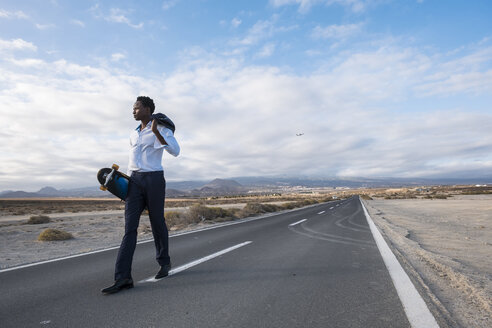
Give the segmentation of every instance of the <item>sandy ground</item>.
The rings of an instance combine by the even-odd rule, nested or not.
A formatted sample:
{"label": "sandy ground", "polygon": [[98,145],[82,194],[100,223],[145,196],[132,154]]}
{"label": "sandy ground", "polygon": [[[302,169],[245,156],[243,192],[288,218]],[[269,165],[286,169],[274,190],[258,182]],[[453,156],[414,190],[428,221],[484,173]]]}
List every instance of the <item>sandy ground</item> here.
{"label": "sandy ground", "polygon": [[445,200],[408,199],[402,200],[376,200],[364,201],[371,216],[395,252],[423,296],[430,305],[431,311],[438,315],[440,327],[492,327],[492,195],[475,195],[471,196],[455,196]]}

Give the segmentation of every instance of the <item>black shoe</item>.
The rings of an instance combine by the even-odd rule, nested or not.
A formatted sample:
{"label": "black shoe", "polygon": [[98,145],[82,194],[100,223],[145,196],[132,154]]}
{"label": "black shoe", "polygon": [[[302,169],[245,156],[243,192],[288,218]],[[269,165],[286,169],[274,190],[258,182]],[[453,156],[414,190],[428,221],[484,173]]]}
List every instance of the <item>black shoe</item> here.
{"label": "black shoe", "polygon": [[126,279],[122,279],[115,281],[115,282],[112,286],[102,289],[101,292],[105,294],[109,294],[116,293],[124,289],[134,288],[133,281],[130,277]]}
{"label": "black shoe", "polygon": [[162,265],[158,273],[156,274],[155,279],[160,279],[168,276],[169,272],[171,268],[171,265],[172,264]]}

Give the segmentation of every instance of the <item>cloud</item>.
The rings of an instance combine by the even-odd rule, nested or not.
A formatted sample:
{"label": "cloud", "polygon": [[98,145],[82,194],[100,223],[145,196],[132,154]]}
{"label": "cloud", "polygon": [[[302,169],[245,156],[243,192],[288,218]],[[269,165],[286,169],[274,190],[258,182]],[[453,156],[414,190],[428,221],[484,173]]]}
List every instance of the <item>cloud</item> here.
{"label": "cloud", "polygon": [[275,44],[271,43],[264,45],[256,55],[257,58],[264,58],[272,56],[275,50]]}
{"label": "cloud", "polygon": [[112,8],[111,7],[109,16],[104,17],[107,21],[119,23],[123,23],[133,28],[138,29],[142,28],[144,24],[145,23],[141,22],[138,24],[133,24],[126,16],[126,11],[123,10],[118,8]]}
{"label": "cloud", "polygon": [[319,0],[270,0],[270,2],[274,7],[278,7],[282,6],[295,4],[299,5],[299,12],[304,13],[308,12],[312,6],[316,4],[322,2]]}
{"label": "cloud", "polygon": [[18,11],[12,12],[1,9],[0,10],[0,18],[13,19],[27,19],[30,17],[21,11]]}
{"label": "cloud", "polygon": [[314,6],[320,4],[325,4],[326,6],[335,5],[340,5],[349,8],[352,12],[357,13],[364,11],[370,3],[375,2],[371,0],[270,0],[270,3],[275,7],[279,7],[289,5],[299,5],[298,11],[301,13],[307,13]]}
{"label": "cloud", "polygon": [[163,2],[162,7],[163,10],[168,10],[175,6],[179,1],[180,0],[167,0]]}
{"label": "cloud", "polygon": [[127,57],[123,54],[121,53],[113,53],[111,56],[111,60],[115,62],[117,62],[121,60],[122,59],[126,58]]}
{"label": "cloud", "polygon": [[437,63],[436,72],[433,74],[429,74],[421,84],[415,87],[416,91],[426,96],[435,96],[433,95],[447,96],[459,93],[469,93],[475,95],[486,95],[492,93],[492,47],[485,45],[470,54],[465,54],[458,58],[446,61],[441,63]]}
{"label": "cloud", "polygon": [[421,94],[426,96],[437,95],[450,95],[458,93],[471,93],[475,95],[486,94],[492,93],[492,70],[484,72],[476,72],[457,74],[452,75],[434,82],[426,83],[417,87],[416,86],[416,91],[421,92]]}
{"label": "cloud", "polygon": [[71,21],[70,19],[70,23],[77,26],[81,27],[85,27],[85,23],[82,21],[76,19],[72,19]]}
{"label": "cloud", "polygon": [[36,23],[35,25],[37,29],[42,30],[44,30],[53,28],[57,27],[53,24],[40,24]]}
{"label": "cloud", "polygon": [[299,26],[295,25],[289,26],[277,26],[277,23],[279,16],[273,15],[270,19],[266,20],[260,20],[255,23],[251,28],[249,28],[244,37],[238,40],[234,40],[231,44],[246,46],[252,46],[258,44],[260,41],[271,38],[275,35],[279,33],[287,32],[295,29]]}
{"label": "cloud", "polygon": [[360,32],[363,24],[359,23],[357,24],[336,25],[332,25],[325,27],[318,26],[314,28],[310,36],[315,39],[339,39],[344,40],[355,35]]}
{"label": "cloud", "polygon": [[137,24],[132,23],[132,22],[127,16],[129,12],[125,10],[118,8],[111,8],[109,14],[103,14],[99,4],[95,4],[97,5],[92,6],[89,10],[95,18],[101,18],[109,22],[118,23],[122,23],[127,25],[135,29],[142,29],[144,25],[143,21]]}
{"label": "cloud", "polygon": [[[182,148],[180,157],[165,156],[163,162],[169,180],[202,179],[250,175],[371,176],[396,176],[400,177],[461,174],[484,174],[492,169],[492,113],[469,104],[465,107],[440,101],[441,95],[479,92],[489,97],[492,92],[474,82],[466,89],[454,89],[453,85],[443,85],[438,97],[423,93],[420,88],[437,88],[432,83],[456,79],[465,74],[476,74],[475,80],[487,81],[490,71],[487,62],[482,61],[487,52],[483,49],[468,49],[451,59],[442,54],[427,54],[419,50],[395,44],[341,52],[330,57],[316,72],[298,74],[282,67],[253,65],[208,53],[203,49],[194,49],[177,70],[164,75],[129,74],[110,66],[81,65],[67,60],[47,61],[35,56],[36,46],[23,40],[0,41],[0,49],[29,50],[33,58],[0,58],[0,101],[10,107],[0,107],[2,121],[9,122],[1,131],[2,174],[0,178],[0,189],[20,188],[28,176],[33,182],[30,189],[52,184],[57,187],[96,185],[95,174],[98,169],[116,162],[124,169],[128,162],[128,135],[137,124],[131,116],[131,107],[137,95],[145,94],[154,98],[158,110],[167,113],[177,124],[176,136]],[[299,131],[305,132],[302,137],[295,137]],[[419,109],[422,103],[426,104],[427,110]],[[19,120],[19,113],[28,120]]]}
{"label": "cloud", "polygon": [[32,43],[26,41],[22,39],[4,40],[0,39],[0,52],[8,51],[21,50],[36,51],[37,47]]}
{"label": "cloud", "polygon": [[239,41],[240,44],[245,45],[250,45],[258,43],[261,40],[270,37],[274,32],[274,20],[267,20],[265,21],[258,21],[248,30],[247,34],[244,38]]}
{"label": "cloud", "polygon": [[231,23],[232,27],[237,28],[242,22],[241,20],[237,18],[233,18],[231,21]]}

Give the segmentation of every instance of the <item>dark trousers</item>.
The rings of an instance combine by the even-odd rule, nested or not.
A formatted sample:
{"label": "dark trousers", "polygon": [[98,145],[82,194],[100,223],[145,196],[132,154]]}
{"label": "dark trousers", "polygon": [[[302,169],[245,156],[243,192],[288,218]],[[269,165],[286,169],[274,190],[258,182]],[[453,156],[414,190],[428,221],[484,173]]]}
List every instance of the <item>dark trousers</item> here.
{"label": "dark trousers", "polygon": [[162,171],[157,171],[153,172],[133,172],[131,176],[125,207],[125,233],[119,251],[115,267],[115,280],[131,278],[131,272],[132,262],[137,240],[137,230],[141,214],[146,206],[149,212],[150,221],[156,250],[156,261],[162,266],[170,263],[168,243],[168,231],[164,217],[164,209],[165,189],[166,183]]}

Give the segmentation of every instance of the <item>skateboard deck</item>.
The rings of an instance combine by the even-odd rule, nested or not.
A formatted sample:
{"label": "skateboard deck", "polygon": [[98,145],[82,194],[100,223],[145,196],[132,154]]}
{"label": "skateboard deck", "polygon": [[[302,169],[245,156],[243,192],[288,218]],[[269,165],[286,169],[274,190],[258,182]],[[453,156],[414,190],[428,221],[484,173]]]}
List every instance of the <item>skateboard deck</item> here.
{"label": "skateboard deck", "polygon": [[128,188],[130,177],[123,173],[118,170],[120,166],[113,164],[111,168],[103,168],[99,170],[97,174],[97,178],[100,184],[101,184],[100,189],[106,191],[106,190],[110,192],[114,195],[122,200],[126,199],[128,192]]}

